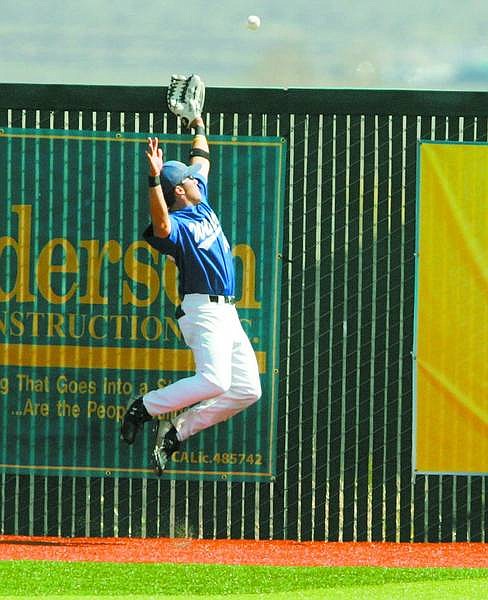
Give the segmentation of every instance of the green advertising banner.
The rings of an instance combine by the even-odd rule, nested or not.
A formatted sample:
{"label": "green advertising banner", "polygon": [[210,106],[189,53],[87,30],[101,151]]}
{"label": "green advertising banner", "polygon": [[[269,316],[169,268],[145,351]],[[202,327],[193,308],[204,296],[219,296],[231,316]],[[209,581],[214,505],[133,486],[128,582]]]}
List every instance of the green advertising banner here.
{"label": "green advertising banner", "polygon": [[[1,470],[12,473],[137,477],[153,476],[149,458],[155,437],[149,426],[131,448],[120,441],[120,424],[131,398],[193,373],[193,359],[181,336],[174,313],[178,300],[175,264],[152,249],[140,237],[148,222],[146,146],[148,134],[112,133],[54,130],[4,129],[0,131],[0,402]],[[210,136],[211,166],[208,197],[232,246],[237,276],[237,306],[241,321],[256,351],[264,394],[260,401],[242,413],[187,440],[172,458],[163,477],[194,479],[268,480],[274,476],[277,413],[280,283],[286,141],[280,138]],[[192,137],[160,135],[166,159],[187,160]]]}

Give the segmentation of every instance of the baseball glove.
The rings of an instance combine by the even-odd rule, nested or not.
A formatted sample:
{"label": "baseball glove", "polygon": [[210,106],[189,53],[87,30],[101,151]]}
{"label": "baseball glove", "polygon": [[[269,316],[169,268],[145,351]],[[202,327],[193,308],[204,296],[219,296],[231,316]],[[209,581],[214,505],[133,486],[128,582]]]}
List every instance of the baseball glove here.
{"label": "baseball glove", "polygon": [[195,118],[200,117],[203,109],[205,94],[205,85],[198,75],[193,74],[188,77],[177,75],[172,75],[167,94],[167,101],[169,110],[173,113],[181,118],[184,126],[189,127],[191,123]]}

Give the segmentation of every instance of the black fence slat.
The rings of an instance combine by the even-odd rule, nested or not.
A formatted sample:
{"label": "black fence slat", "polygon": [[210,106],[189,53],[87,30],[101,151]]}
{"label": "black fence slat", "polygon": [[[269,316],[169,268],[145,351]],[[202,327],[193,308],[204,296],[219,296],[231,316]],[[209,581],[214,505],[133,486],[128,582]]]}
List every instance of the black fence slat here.
{"label": "black fence slat", "polygon": [[255,539],[256,535],[256,496],[255,492],[257,483],[253,482],[245,483],[243,483],[244,490],[242,510],[243,512],[242,518],[243,524],[243,533],[242,537],[245,539]]}
{"label": "black fence slat", "polygon": [[187,486],[188,482],[180,480],[174,481],[174,492],[175,496],[174,509],[174,516],[175,530],[177,532],[177,537],[183,537],[182,531],[184,531],[186,515],[187,491]]}
{"label": "black fence slat", "polygon": [[328,540],[337,541],[341,538],[341,496],[343,488],[344,470],[343,454],[344,450],[343,443],[344,416],[345,406],[343,373],[344,335],[345,275],[346,253],[345,247],[346,233],[346,197],[347,181],[344,160],[347,144],[347,118],[342,116],[336,116],[335,123],[334,174],[334,206],[330,209],[334,211],[333,244],[330,251],[334,253],[334,262],[332,267],[333,277],[331,284],[333,296],[331,309],[332,313],[331,318],[329,391],[331,404],[329,426],[330,430],[329,439],[330,448],[329,457],[329,507]]}
{"label": "black fence slat", "polygon": [[317,280],[317,211],[318,137],[318,116],[306,118],[307,141],[306,156],[306,166],[304,163],[304,175],[306,187],[303,199],[304,226],[303,263],[304,276],[302,282],[303,296],[302,315],[302,359],[303,371],[309,375],[303,378],[301,386],[301,411],[300,472],[301,488],[300,493],[301,501],[300,512],[301,540],[310,540],[314,538],[312,512],[310,508],[315,493],[314,468],[315,455],[317,399],[314,388],[318,375],[316,371],[316,320],[315,316]]}
{"label": "black fence slat", "polygon": [[[474,489],[473,480],[471,477],[458,476],[453,478],[456,485],[456,490],[452,500],[452,508],[454,525],[450,533],[450,541],[460,541],[464,542],[476,540],[471,540],[471,529],[476,539],[476,531],[479,531],[479,526],[473,525],[476,522],[477,514],[471,514],[471,507],[468,498],[468,488],[473,493]],[[449,535],[446,531],[446,539]]]}
{"label": "black fence slat", "polygon": [[214,517],[215,529],[215,535],[216,539],[224,539],[228,538],[227,504],[228,500],[227,496],[228,484],[224,479],[223,481],[217,481],[215,486],[217,491],[215,501]]}
{"label": "black fence slat", "polygon": [[470,492],[470,499],[467,505],[467,520],[469,524],[469,531],[467,532],[466,539],[472,542],[482,542],[486,541],[483,510],[483,500],[482,500],[486,478],[479,476],[471,478],[471,484],[470,488],[466,490],[466,493]]}
{"label": "black fence slat", "polygon": [[188,486],[186,494],[187,508],[187,513],[186,518],[188,521],[188,527],[187,536],[193,538],[198,537],[198,533],[200,525],[200,506],[199,495],[200,483],[197,481],[187,481]]}
{"label": "black fence slat", "polygon": [[402,210],[400,233],[401,255],[401,264],[400,283],[402,287],[403,306],[401,310],[400,321],[403,353],[401,359],[401,370],[402,374],[400,391],[402,407],[399,433],[400,457],[400,541],[410,541],[412,537],[412,519],[417,506],[414,500],[414,490],[412,484],[412,453],[413,397],[412,382],[413,324],[415,236],[415,215],[416,179],[414,175],[417,159],[417,117],[407,117],[404,122],[399,122],[402,117],[397,117],[397,127],[394,138],[396,140],[394,156],[399,156],[400,167],[394,171],[400,173],[400,185],[403,189],[401,194]]}
{"label": "black fence slat", "polygon": [[162,479],[159,483],[159,488],[157,512],[158,514],[157,520],[159,537],[170,537],[172,533],[171,528],[171,523],[173,518],[172,493],[173,495],[172,482],[168,479]]}
{"label": "black fence slat", "polygon": [[454,477],[451,476],[443,477],[441,493],[442,497],[440,509],[441,509],[440,524],[440,541],[445,542],[449,542],[454,541],[454,532],[456,520],[456,512],[454,506]]}
{"label": "black fence slat", "polygon": [[230,512],[231,519],[230,534],[232,539],[240,539],[242,535],[242,517],[243,519],[242,511],[243,489],[243,483],[236,482],[231,484],[231,514]]}
{"label": "black fence slat", "polygon": [[391,178],[393,169],[391,122],[389,116],[378,117],[378,145],[379,159],[378,163],[379,197],[383,199],[379,206],[379,221],[385,248],[387,255],[383,261],[382,268],[386,286],[383,307],[384,316],[381,320],[386,331],[384,351],[381,358],[385,371],[385,380],[383,396],[385,407],[384,443],[385,449],[385,468],[384,475],[385,499],[384,540],[395,541],[397,537],[397,489],[398,457],[396,449],[397,427],[399,416],[398,379],[399,348],[395,330],[399,320],[401,305],[399,295],[394,293],[400,289],[399,281],[394,276],[399,273],[401,266],[401,256],[393,248],[394,240],[399,238],[399,229],[394,229],[394,213],[402,210],[398,195],[394,195]]}
{"label": "black fence slat", "polygon": [[[19,507],[16,512],[20,515],[29,507],[30,485],[29,477],[23,477],[18,479],[18,495]],[[29,535],[30,524],[28,519],[18,518],[18,535]],[[56,504],[57,498],[52,496],[51,501],[53,506],[50,514],[52,514],[52,510],[56,510]],[[52,526],[52,521],[48,526]]]}
{"label": "black fence slat", "polygon": [[[31,529],[32,535],[36,536],[47,535],[46,531],[45,520],[46,504],[49,497],[46,492],[47,478],[36,476],[32,486],[32,501],[34,512],[34,516]],[[11,533],[16,533],[13,523],[13,518],[14,514],[12,511],[12,520],[10,523],[5,518],[5,531]],[[14,500],[15,496],[10,494],[6,484],[6,515],[8,515],[7,509],[10,508],[8,501],[10,499]],[[20,514],[28,514],[27,508],[24,507]],[[10,482],[14,482],[13,476]],[[23,478],[20,475],[19,479]],[[71,524],[72,529],[74,524]],[[26,502],[27,498],[23,500]]]}
{"label": "black fence slat", "polygon": [[[483,503],[482,499],[484,482],[485,478],[477,476],[470,479],[471,486],[463,485],[464,491],[463,495],[470,493],[470,497],[466,504],[466,523],[465,532],[465,539],[474,542],[481,542],[485,541],[482,509]],[[458,516],[457,521],[458,525],[457,529],[463,526]],[[458,501],[458,507],[463,503]]]}
{"label": "black fence slat", "polygon": [[293,156],[293,162],[290,166],[293,170],[290,176],[290,186],[292,185],[293,220],[288,249],[290,251],[291,269],[290,326],[288,345],[289,351],[289,361],[287,410],[288,428],[295,426],[298,434],[288,441],[287,459],[287,502],[285,506],[286,516],[286,537],[297,540],[300,535],[299,523],[302,449],[301,443],[303,435],[301,428],[301,419],[304,414],[304,405],[303,372],[301,365],[304,358],[304,343],[302,327],[305,309],[304,278],[304,237],[306,224],[305,199],[306,188],[305,165],[303,154],[305,146],[307,116],[302,114],[296,115],[293,125],[293,145],[302,149]]}
{"label": "black fence slat", "polygon": [[102,485],[103,479],[98,478],[96,479],[91,479],[90,482],[89,507],[90,514],[89,527],[89,537],[100,537],[103,535],[102,522],[103,509],[102,496]]}
{"label": "black fence slat", "polygon": [[[373,226],[376,237],[373,247],[373,260],[375,272],[374,286],[375,290],[373,304],[374,333],[373,337],[374,351],[371,356],[373,363],[371,371],[373,380],[371,387],[373,396],[373,440],[372,475],[373,482],[372,497],[372,539],[379,541],[384,540],[385,520],[385,509],[384,494],[386,475],[386,460],[392,457],[387,456],[385,444],[387,409],[385,398],[385,391],[388,375],[385,362],[387,354],[387,329],[386,325],[387,315],[388,281],[388,197],[384,178],[378,177],[382,191],[379,190]],[[384,157],[377,153],[376,162],[376,168],[379,175],[381,167],[384,171]]]}
{"label": "black fence slat", "polygon": [[121,537],[129,537],[130,533],[130,521],[132,513],[130,502],[131,497],[130,488],[130,480],[125,478],[118,480],[118,501],[117,505],[118,519],[118,535]]}
{"label": "black fence slat", "polygon": [[115,499],[115,479],[106,476],[103,481],[102,515],[103,523],[102,537],[113,537],[115,534],[115,519],[114,508],[116,504]]}
{"label": "black fence slat", "polygon": [[332,159],[334,140],[334,116],[324,115],[322,125],[322,172],[321,187],[322,191],[321,232],[320,246],[319,299],[320,330],[317,348],[318,356],[318,378],[319,384],[325,391],[319,397],[317,407],[316,460],[316,499],[314,513],[314,520],[315,526],[314,539],[322,540],[327,539],[328,531],[328,483],[330,439],[331,432],[330,425],[330,410],[331,404],[329,400],[330,390],[328,384],[330,374],[330,354],[331,284],[333,277],[333,266],[331,248],[333,233],[332,197],[334,184],[333,179],[333,166]]}
{"label": "black fence slat", "polygon": [[345,233],[347,237],[347,273],[345,273],[345,301],[343,317],[344,351],[345,352],[343,378],[344,411],[343,418],[344,426],[342,436],[344,440],[344,455],[343,494],[344,498],[343,515],[343,541],[354,541],[356,525],[356,510],[358,473],[358,449],[357,444],[359,413],[357,381],[357,363],[360,320],[361,320],[361,308],[358,304],[360,296],[359,273],[362,256],[360,227],[362,196],[361,183],[361,117],[353,115],[348,122],[346,156],[346,180],[348,193],[344,207],[345,215]]}

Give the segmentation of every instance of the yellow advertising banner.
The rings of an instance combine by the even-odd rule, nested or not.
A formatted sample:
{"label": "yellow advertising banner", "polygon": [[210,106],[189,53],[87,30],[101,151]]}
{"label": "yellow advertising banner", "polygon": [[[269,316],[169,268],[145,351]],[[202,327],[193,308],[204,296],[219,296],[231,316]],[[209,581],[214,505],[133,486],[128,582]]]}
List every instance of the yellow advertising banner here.
{"label": "yellow advertising banner", "polygon": [[421,142],[419,148],[419,168],[417,210],[417,228],[416,328],[414,378],[416,396],[415,413],[414,468],[417,473],[488,474],[488,144]]}

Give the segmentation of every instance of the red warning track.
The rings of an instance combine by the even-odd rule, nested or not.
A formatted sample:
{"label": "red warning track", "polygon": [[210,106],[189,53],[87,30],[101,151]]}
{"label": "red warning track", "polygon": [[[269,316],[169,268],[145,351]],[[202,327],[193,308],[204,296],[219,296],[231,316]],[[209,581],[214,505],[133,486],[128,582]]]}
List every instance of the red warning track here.
{"label": "red warning track", "polygon": [[455,567],[488,568],[488,545],[481,543],[426,543],[312,542],[233,540],[211,540],[151,538],[76,538],[0,536],[0,560],[51,560],[74,561],[133,562],[157,563],[162,562],[243,565],[294,566],[369,566],[392,567]]}

